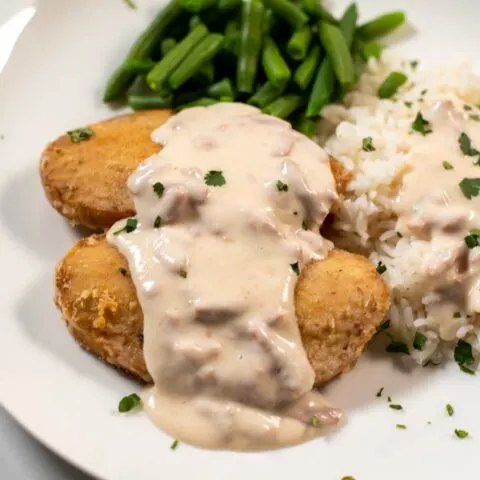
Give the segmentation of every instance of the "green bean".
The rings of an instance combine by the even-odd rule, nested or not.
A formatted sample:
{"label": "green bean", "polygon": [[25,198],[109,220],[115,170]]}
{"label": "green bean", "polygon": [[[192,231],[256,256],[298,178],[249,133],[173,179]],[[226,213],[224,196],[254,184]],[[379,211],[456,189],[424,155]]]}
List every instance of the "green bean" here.
{"label": "green bean", "polygon": [[320,51],[321,53],[320,46],[314,45],[311,49],[308,55],[304,61],[300,65],[297,69],[294,75],[294,82],[299,86],[301,90],[306,90],[309,85],[314,77],[318,67],[320,59]]}
{"label": "green bean", "polygon": [[123,95],[133,82],[135,78],[135,74],[125,70],[124,66],[126,62],[135,59],[144,59],[148,57],[156,46],[168,27],[181,13],[181,9],[175,0],[172,0],[170,4],[157,15],[149,26],[140,36],[131,48],[122,64],[113,74],[110,78],[105,89],[103,100],[109,102],[118,99]]}
{"label": "green bean", "polygon": [[173,98],[171,94],[166,96],[157,94],[132,94],[128,95],[128,105],[135,110],[168,108],[171,107]]}
{"label": "green bean", "polygon": [[376,42],[369,42],[364,44],[361,48],[361,52],[364,59],[367,60],[371,57],[378,58],[380,57],[382,52],[385,47],[384,45]]}
{"label": "green bean", "polygon": [[358,29],[358,33],[363,40],[371,40],[376,38],[385,36],[391,33],[404,23],[406,19],[405,13],[401,11],[394,11],[396,12],[391,12],[378,17],[363,25]]}
{"label": "green bean", "polygon": [[276,19],[274,14],[272,10],[268,9],[266,9],[264,14],[263,21],[263,26],[262,30],[265,35],[267,35],[270,33],[276,22]]}
{"label": "green bean", "polygon": [[220,99],[226,97],[234,99],[236,97],[236,93],[232,83],[230,79],[225,78],[220,81],[211,85],[207,88],[206,93],[208,96],[216,99]]}
{"label": "green bean", "polygon": [[332,63],[334,71],[342,87],[349,88],[354,84],[355,76],[354,68],[351,54],[342,31],[338,27],[322,21],[319,27],[319,33],[321,41]]}
{"label": "green bean", "polygon": [[175,39],[170,37],[171,38],[166,38],[162,41],[160,45],[160,49],[162,57],[164,56],[171,50],[176,46],[177,42]]}
{"label": "green bean", "polygon": [[291,72],[287,64],[281,55],[277,46],[273,40],[269,37],[267,37],[264,42],[262,57],[262,64],[267,78],[274,86],[281,87],[287,83],[291,76]]}
{"label": "green bean", "polygon": [[319,18],[334,24],[338,23],[334,16],[324,8],[321,4],[320,0],[302,0],[302,8],[309,14],[314,17]]}
{"label": "green bean", "polygon": [[287,52],[290,57],[295,60],[303,60],[307,53],[312,37],[312,29],[307,25],[294,32],[289,41],[287,45]]}
{"label": "green bean", "polygon": [[177,107],[176,110],[179,111],[189,108],[191,108],[201,106],[209,106],[218,103],[218,100],[216,100],[211,98],[203,97],[188,103],[184,104]]}
{"label": "green bean", "polygon": [[213,62],[209,62],[203,65],[193,78],[198,84],[205,86],[209,85],[213,82],[215,75],[215,68]]}
{"label": "green bean", "polygon": [[356,3],[352,3],[346,10],[343,15],[339,22],[339,27],[343,34],[345,38],[348,48],[350,48],[352,44],[356,27],[358,16],[358,12]]}
{"label": "green bean", "polygon": [[125,71],[137,74],[143,74],[147,73],[152,69],[155,64],[154,60],[148,59],[134,59],[127,61],[124,65]]}
{"label": "green bean", "polygon": [[297,119],[294,124],[294,128],[301,133],[305,135],[310,138],[316,135],[317,126],[316,121],[308,118],[306,118],[305,114],[301,114]]}
{"label": "green bean", "polygon": [[296,5],[292,2],[288,0],[264,0],[264,2],[268,8],[270,8],[273,12],[295,28],[298,29],[304,25],[308,22],[308,16]]}
{"label": "green bean", "polygon": [[218,8],[220,12],[228,12],[237,8],[241,6],[241,0],[219,0],[218,3]]}
{"label": "green bean", "polygon": [[262,108],[266,107],[269,104],[282,95],[285,89],[285,85],[280,88],[274,85],[267,81],[263,86],[258,89],[253,96],[249,99],[247,103]]}
{"label": "green bean", "polygon": [[178,67],[174,70],[169,79],[169,84],[174,90],[177,89],[193,76],[201,69],[203,65],[211,61],[221,48],[224,38],[224,36],[220,34],[209,34],[193,48],[189,54],[182,61]]}
{"label": "green bean", "polygon": [[323,107],[328,104],[332,96],[335,84],[335,78],[333,65],[330,57],[326,57],[322,62],[318,70],[308,103],[306,111],[306,116],[310,118],[318,116]]}
{"label": "green bean", "polygon": [[159,61],[151,72],[147,76],[147,82],[152,90],[157,90],[163,87],[167,79],[171,74],[197,45],[208,35],[208,30],[202,23],[193,28],[189,34],[171,50],[170,50],[166,56]]}
{"label": "green bean", "polygon": [[302,106],[304,102],[302,97],[300,95],[296,95],[290,94],[279,98],[268,105],[264,108],[264,112],[271,115],[284,119],[288,118],[292,113]]}
{"label": "green bean", "polygon": [[185,10],[191,13],[198,13],[216,4],[218,0],[178,0],[181,7]]}
{"label": "green bean", "polygon": [[378,89],[378,98],[384,99],[392,97],[397,91],[400,86],[401,86],[407,81],[408,77],[402,72],[395,71],[390,73],[388,77],[384,80]]}
{"label": "green bean", "polygon": [[264,11],[264,6],[260,0],[242,0],[241,38],[237,66],[237,73],[236,77],[237,85],[237,91],[245,93],[249,93],[253,92],[258,65],[258,61],[262,44],[262,27]]}
{"label": "green bean", "polygon": [[224,49],[234,54],[234,55],[238,55],[239,51],[240,37],[240,23],[236,20],[230,20],[227,24],[225,30],[225,34]]}

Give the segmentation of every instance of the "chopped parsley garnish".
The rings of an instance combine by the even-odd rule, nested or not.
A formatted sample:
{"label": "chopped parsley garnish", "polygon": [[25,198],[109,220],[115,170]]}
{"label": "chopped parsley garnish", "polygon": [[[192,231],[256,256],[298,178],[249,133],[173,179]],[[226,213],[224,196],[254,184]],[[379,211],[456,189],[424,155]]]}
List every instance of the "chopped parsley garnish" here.
{"label": "chopped parsley garnish", "polygon": [[315,427],[319,427],[320,423],[318,417],[315,415],[313,415],[310,420],[310,422],[311,426]]}
{"label": "chopped parsley garnish", "polygon": [[392,339],[390,343],[386,348],[386,351],[390,353],[401,353],[409,355],[408,354],[410,353],[408,347],[404,342],[393,339]]}
{"label": "chopped parsley garnish", "polygon": [[469,249],[475,248],[476,247],[480,245],[479,240],[480,236],[480,232],[478,229],[474,229],[466,236],[464,238],[465,243]]}
{"label": "chopped parsley garnish", "polygon": [[380,260],[377,264],[376,269],[377,271],[380,275],[384,273],[387,269],[387,268],[383,262],[381,261]]}
{"label": "chopped parsley garnish", "polygon": [[210,170],[212,171],[207,172],[204,177],[205,183],[210,186],[214,186],[216,187],[223,186],[226,182],[222,171]]}
{"label": "chopped parsley garnish", "polygon": [[472,375],[476,375],[476,372],[473,370],[469,368],[464,366],[465,365],[461,365],[460,368],[461,371],[467,374]]}
{"label": "chopped parsley garnish", "polygon": [[153,184],[153,190],[157,195],[160,199],[163,195],[164,191],[164,186],[161,182],[157,182]]}
{"label": "chopped parsley garnish", "polygon": [[449,416],[453,416],[454,412],[454,410],[451,404],[446,404],[446,411]]}
{"label": "chopped parsley garnish", "polygon": [[450,170],[454,169],[454,167],[451,163],[447,161],[443,161],[442,164],[443,168],[446,170]]}
{"label": "chopped parsley garnish", "polygon": [[464,132],[462,132],[459,137],[458,139],[458,143],[461,150],[464,155],[469,156],[475,156],[480,155],[480,151],[472,147],[471,140],[469,136]]}
{"label": "chopped parsley garnish", "polygon": [[391,396],[388,396],[387,399],[387,401],[391,403],[392,401]]}
{"label": "chopped parsley garnish", "polygon": [[135,10],[137,7],[133,0],[124,0],[125,4],[131,9]]}
{"label": "chopped parsley garnish", "polygon": [[396,428],[399,429],[405,430],[407,428],[406,425],[402,424],[396,424]]}
{"label": "chopped parsley garnish", "polygon": [[473,364],[474,361],[471,344],[461,339],[458,341],[454,351],[454,358],[459,366],[467,366]]}
{"label": "chopped parsley garnish", "polygon": [[453,317],[455,318],[459,318],[461,317],[461,313],[459,312],[454,312]]}
{"label": "chopped parsley garnish", "polygon": [[366,152],[371,152],[376,150],[373,144],[373,140],[371,136],[363,138],[362,143],[362,150]]}
{"label": "chopped parsley garnish", "polygon": [[187,278],[187,271],[185,270],[180,270],[179,275],[183,278]]}
{"label": "chopped parsley garnish", "polygon": [[417,60],[412,60],[411,62],[410,60],[410,65],[413,70],[415,70],[417,67],[419,63],[419,61]]}
{"label": "chopped parsley garnish", "polygon": [[411,108],[413,104],[411,101],[405,101],[404,104],[407,108]]}
{"label": "chopped parsley garnish", "polygon": [[178,448],[179,442],[176,438],[172,443],[170,447],[171,450],[176,450],[177,446]]}
{"label": "chopped parsley garnish", "polygon": [[456,436],[461,439],[464,439],[468,437],[469,435],[469,433],[467,431],[459,429],[455,429],[454,431]]}
{"label": "chopped parsley garnish", "polygon": [[120,413],[124,413],[128,412],[141,405],[141,400],[139,396],[135,393],[130,394],[130,395],[123,397],[120,401],[118,406],[118,410]]}
{"label": "chopped parsley garnish", "polygon": [[308,225],[306,221],[303,221],[302,224],[302,229],[304,230],[308,230]]}
{"label": "chopped parsley garnish", "polygon": [[428,89],[425,89],[421,91],[420,94],[420,95],[424,96],[428,91]]}
{"label": "chopped parsley garnish", "polygon": [[125,226],[119,230],[118,230],[112,234],[117,235],[123,232],[130,233],[134,231],[137,227],[138,222],[137,219],[133,218],[129,218],[126,222]]}
{"label": "chopped parsley garnish", "polygon": [[390,325],[390,320],[388,319],[386,320],[380,324],[377,330],[377,333],[382,331],[388,329]]}
{"label": "chopped parsley garnish", "polygon": [[345,476],[340,480],[354,480],[356,479],[352,476]]}
{"label": "chopped parsley garnish", "polygon": [[94,131],[90,128],[88,127],[84,127],[82,128],[78,128],[73,130],[67,131],[67,133],[73,143],[78,143],[87,140],[92,136],[94,135]]}
{"label": "chopped parsley garnish", "polygon": [[421,113],[419,112],[418,112],[416,117],[412,124],[412,129],[417,132],[425,136],[426,135],[433,132],[432,131],[431,126],[429,121],[425,120]]}
{"label": "chopped parsley garnish", "polygon": [[403,410],[403,409],[402,405],[398,404],[391,404],[388,406],[392,409],[397,410]]}
{"label": "chopped parsley garnish", "polygon": [[290,265],[291,269],[297,274],[297,277],[300,273],[298,262],[295,263],[291,264]]}
{"label": "chopped parsley garnish", "polygon": [[467,199],[471,199],[478,196],[480,192],[480,178],[465,178],[458,184],[462,192]]}
{"label": "chopped parsley garnish", "polygon": [[376,394],[376,397],[380,398],[382,395],[384,388],[385,387],[381,387]]}
{"label": "chopped parsley garnish", "polygon": [[157,216],[155,219],[154,224],[154,228],[160,228],[161,224],[162,224],[162,220],[160,216]]}
{"label": "chopped parsley garnish", "polygon": [[422,351],[424,348],[427,341],[427,336],[422,333],[416,330],[413,343],[413,347],[414,349]]}
{"label": "chopped parsley garnish", "polygon": [[480,115],[478,114],[473,114],[469,116],[470,119],[474,121],[480,121]]}
{"label": "chopped parsley garnish", "polygon": [[119,270],[119,271],[123,276],[127,277],[128,275],[128,271],[124,267],[120,267]]}
{"label": "chopped parsley garnish", "polygon": [[467,104],[466,103],[463,107],[464,110],[466,111],[470,111],[474,108],[473,107]]}
{"label": "chopped parsley garnish", "polygon": [[279,180],[276,183],[276,187],[279,192],[288,192],[288,185]]}

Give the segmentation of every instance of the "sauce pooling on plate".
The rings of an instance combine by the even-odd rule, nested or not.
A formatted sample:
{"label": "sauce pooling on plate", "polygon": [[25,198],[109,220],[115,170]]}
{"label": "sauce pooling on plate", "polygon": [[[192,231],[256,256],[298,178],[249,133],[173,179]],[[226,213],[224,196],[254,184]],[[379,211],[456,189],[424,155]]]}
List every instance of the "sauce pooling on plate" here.
{"label": "sauce pooling on plate", "polygon": [[302,267],[310,260],[324,258],[332,246],[317,233],[337,196],[327,154],[312,141],[292,129],[287,122],[265,115],[255,108],[240,104],[225,104],[193,108],[175,115],[153,134],[153,140],[164,146],[159,154],[146,160],[129,179],[128,186],[135,202],[137,218],[114,224],[107,237],[127,257],[144,315],[144,355],[155,385],[143,394],[145,410],[158,426],[177,439],[202,447],[247,450],[276,448],[306,441],[339,421],[341,413],[329,406],[321,395],[312,391],[315,376],[303,348],[295,318],[294,287]]}
{"label": "sauce pooling on plate", "polygon": [[[480,245],[480,141],[480,123],[475,119],[471,119],[467,109],[460,111],[452,102],[443,100],[424,113],[426,123],[423,135],[416,134],[416,143],[410,153],[411,161],[410,172],[406,175],[395,207],[399,217],[397,229],[402,234],[412,234],[428,242],[429,248],[422,265],[434,294],[429,296],[429,309],[440,321],[444,316],[450,325],[452,317],[480,312],[480,249],[474,248]],[[455,340],[454,331],[451,340]]]}

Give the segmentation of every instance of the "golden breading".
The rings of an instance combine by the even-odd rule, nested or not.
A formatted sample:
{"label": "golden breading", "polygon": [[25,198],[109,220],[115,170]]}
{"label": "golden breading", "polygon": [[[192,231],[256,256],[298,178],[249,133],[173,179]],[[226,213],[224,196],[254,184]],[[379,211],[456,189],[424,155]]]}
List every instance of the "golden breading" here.
{"label": "golden breading", "polygon": [[334,177],[337,192],[340,196],[345,192],[347,187],[351,180],[352,180],[353,176],[352,172],[346,169],[341,162],[330,156],[330,165],[333,177]]}
{"label": "golden breading", "polygon": [[[380,324],[389,306],[389,294],[386,286],[373,267],[364,257],[341,251],[333,251],[327,260],[310,263],[305,267],[297,283],[295,294],[297,315],[305,349],[315,371],[317,385],[324,383],[353,366]],[[142,348],[143,317],[134,286],[129,276],[126,260],[115,248],[108,244],[103,236],[92,236],[77,243],[59,264],[56,271],[56,304],[60,308],[70,330],[79,343],[95,355],[146,382],[151,380],[144,363]],[[124,269],[125,276],[119,269]]]}
{"label": "golden breading", "polygon": [[129,275],[127,261],[117,250],[106,242],[104,236],[94,236],[78,241],[57,266],[55,282],[56,286],[55,302],[62,313],[69,329],[76,340],[86,349],[103,360],[146,382],[152,381],[145,365],[143,354],[143,313],[136,296],[135,288]]}
{"label": "golden breading", "polygon": [[387,287],[374,267],[365,257],[340,250],[333,250],[325,261],[312,262],[303,269],[295,291],[295,301],[297,318],[302,339],[307,355],[316,375],[316,384],[319,385],[352,368],[383,320],[390,305],[390,295]]}
{"label": "golden breading", "polygon": [[87,140],[73,143],[69,135],[63,135],[48,145],[42,155],[40,163],[40,174],[46,194],[53,206],[73,224],[78,224],[94,229],[106,229],[118,220],[134,214],[133,203],[126,186],[129,175],[148,157],[160,151],[160,146],[152,141],[150,137],[152,131],[163,124],[172,113],[168,110],[154,110],[125,115],[90,125],[94,135]]}

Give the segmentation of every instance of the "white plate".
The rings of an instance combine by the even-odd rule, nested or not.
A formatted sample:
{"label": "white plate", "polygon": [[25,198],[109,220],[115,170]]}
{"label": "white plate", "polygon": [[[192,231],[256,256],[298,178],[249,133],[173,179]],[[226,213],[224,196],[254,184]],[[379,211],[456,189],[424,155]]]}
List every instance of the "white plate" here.
{"label": "white plate", "polygon": [[[77,235],[45,201],[38,177],[38,157],[46,142],[72,127],[114,115],[99,99],[106,77],[162,1],[138,0],[138,11],[129,10],[122,0],[40,0],[29,6],[22,0],[1,0],[0,14],[0,104],[0,268],[2,279],[0,294],[0,399],[17,420],[48,446],[78,466],[104,479],[224,479],[267,478],[291,479],[300,474],[325,480],[337,480],[352,474],[357,480],[477,477],[474,460],[480,445],[480,391],[477,378],[462,374],[454,364],[447,368],[406,370],[383,354],[367,353],[355,369],[325,389],[333,403],[345,409],[349,423],[331,438],[276,452],[254,454],[204,451],[182,445],[175,451],[170,450],[171,439],[152,426],[142,414],[123,418],[115,412],[119,398],[139,387],[79,349],[68,334],[52,301],[52,277],[55,263],[73,243]],[[416,32],[398,48],[421,61],[444,60],[478,52],[480,5],[476,0],[369,0],[361,4],[363,18],[393,8],[405,8]],[[382,385],[394,401],[404,405],[405,412],[389,410],[386,399],[374,396]],[[458,440],[452,433],[456,427],[471,431],[470,439]],[[4,65],[16,35],[27,22],[8,62]],[[444,407],[448,401],[455,406],[455,416],[447,418]],[[408,430],[396,430],[396,423],[406,423]]]}

